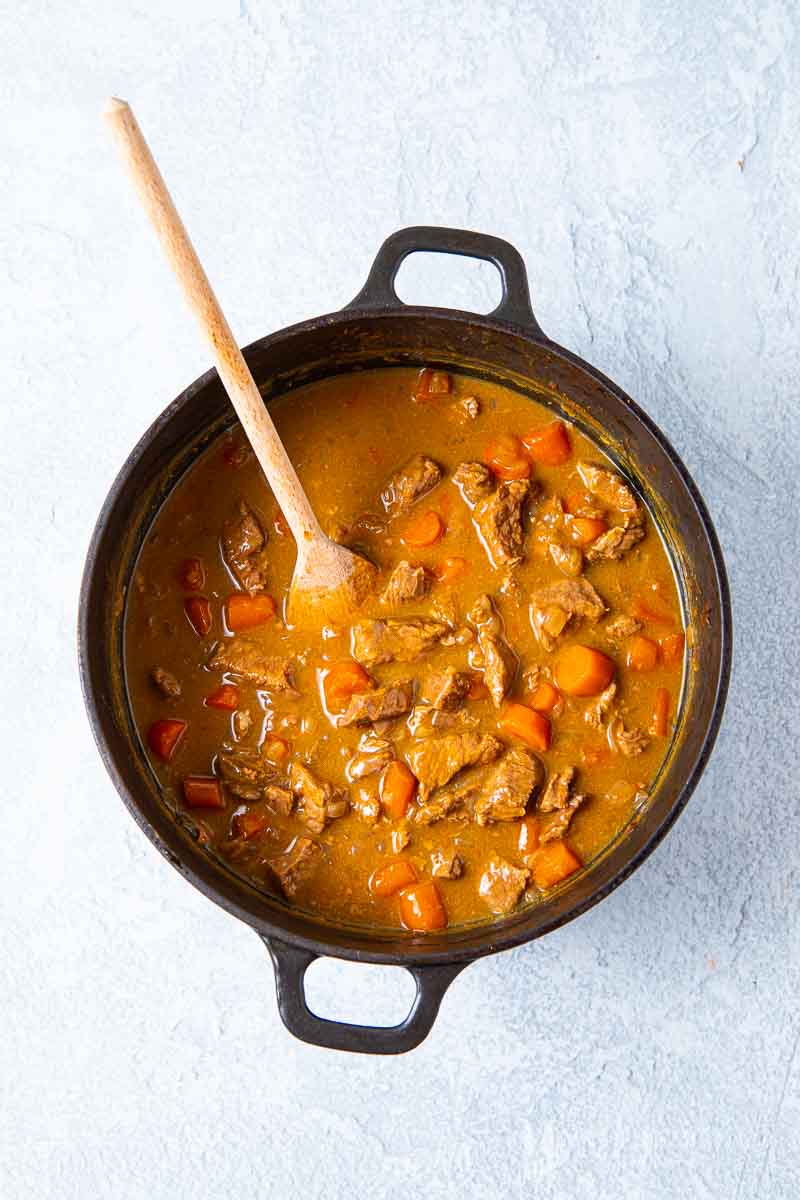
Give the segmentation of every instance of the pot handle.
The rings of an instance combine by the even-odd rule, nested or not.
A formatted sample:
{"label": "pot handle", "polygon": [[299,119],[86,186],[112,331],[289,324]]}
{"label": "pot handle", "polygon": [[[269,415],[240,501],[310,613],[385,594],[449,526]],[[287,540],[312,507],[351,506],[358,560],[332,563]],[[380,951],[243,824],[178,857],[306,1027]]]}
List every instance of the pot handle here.
{"label": "pot handle", "polygon": [[418,1046],[429,1033],[437,1015],[442,998],[449,985],[467,963],[404,967],[416,980],[416,996],[407,1017],[397,1026],[375,1027],[338,1022],[317,1016],[308,1007],[305,995],[304,978],[306,970],[320,956],[275,938],[262,936],[275,968],[278,1009],[286,1028],[300,1040],[317,1046],[360,1053],[379,1054],[401,1054]]}
{"label": "pot handle", "polygon": [[523,326],[537,337],[545,337],[533,313],[524,261],[515,247],[503,239],[476,232],[443,227],[415,226],[402,229],[389,236],[380,247],[363,288],[347,308],[362,308],[395,309],[404,307],[396,293],[394,283],[399,268],[406,257],[415,252],[423,251],[452,254],[489,261],[497,267],[502,280],[502,297],[500,303],[488,316]]}

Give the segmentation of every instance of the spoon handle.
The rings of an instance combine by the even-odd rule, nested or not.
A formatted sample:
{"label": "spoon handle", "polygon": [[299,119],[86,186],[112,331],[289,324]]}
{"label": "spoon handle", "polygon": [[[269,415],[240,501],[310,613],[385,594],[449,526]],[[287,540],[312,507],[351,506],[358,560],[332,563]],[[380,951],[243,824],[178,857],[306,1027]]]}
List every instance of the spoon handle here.
{"label": "spoon handle", "polygon": [[226,391],[298,545],[304,548],[324,535],[250,371],[239,348],[134,115],[127,102],[114,98],[109,103],[105,117],[119,148],[143,208],[155,231],[189,306],[194,313],[210,345],[214,361]]}

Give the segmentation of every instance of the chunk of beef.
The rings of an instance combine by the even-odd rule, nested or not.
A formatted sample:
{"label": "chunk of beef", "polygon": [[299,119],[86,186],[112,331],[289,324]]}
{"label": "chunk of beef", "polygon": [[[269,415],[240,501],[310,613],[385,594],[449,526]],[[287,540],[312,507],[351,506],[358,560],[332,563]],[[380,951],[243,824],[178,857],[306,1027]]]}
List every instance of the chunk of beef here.
{"label": "chunk of beef", "polygon": [[567,806],[570,796],[572,786],[576,772],[574,767],[569,767],[560,772],[553,772],[548,780],[546,787],[539,801],[539,811],[545,813],[562,809]]}
{"label": "chunk of beef", "polygon": [[226,562],[243,589],[251,594],[263,592],[267,585],[267,556],[266,549],[267,535],[258,519],[245,501],[241,500],[235,517],[226,523],[223,529],[222,542],[223,554]]}
{"label": "chunk of beef", "polygon": [[607,623],[604,628],[605,635],[614,645],[620,645],[629,637],[640,631],[642,627],[642,623],[634,617],[622,614]]}
{"label": "chunk of beef", "polygon": [[388,739],[377,735],[372,730],[362,735],[357,752],[349,761],[346,770],[348,780],[357,780],[382,771],[395,757],[393,745]]}
{"label": "chunk of beef", "polygon": [[591,563],[602,561],[616,561],[622,558],[630,549],[641,541],[645,535],[645,529],[639,525],[634,525],[628,528],[621,526],[614,526],[601,535],[587,548],[586,553],[587,560]]}
{"label": "chunk of beef", "polygon": [[488,862],[479,884],[478,893],[494,914],[507,914],[515,908],[530,876],[529,869],[517,867],[497,855],[493,855]]}
{"label": "chunk of beef", "polygon": [[480,415],[480,403],[476,396],[464,396],[454,403],[452,407],[454,412],[459,419],[463,421],[474,421]]}
{"label": "chunk of beef", "polygon": [[465,767],[493,762],[503,750],[503,743],[493,735],[469,731],[427,738],[413,744],[407,756],[410,767],[419,781],[419,798],[423,804],[434,790],[444,785]]}
{"label": "chunk of beef", "polygon": [[318,843],[307,837],[298,837],[287,851],[267,861],[277,879],[286,898],[292,901],[320,866],[323,858],[323,851]]}
{"label": "chunk of beef", "polygon": [[346,711],[337,718],[336,726],[367,725],[386,720],[392,720],[409,712],[413,702],[413,680],[401,680],[367,692],[352,695]]}
{"label": "chunk of beef", "polygon": [[421,617],[403,618],[389,618],[383,619],[367,619],[354,624],[351,631],[353,657],[363,665],[369,667],[393,661],[404,662],[414,661],[437,644],[449,630],[449,625],[434,619]]}
{"label": "chunk of beef", "polygon": [[410,834],[406,828],[398,828],[391,831],[389,840],[391,853],[395,855],[399,854],[410,845],[411,838]]}
{"label": "chunk of beef", "polygon": [[292,791],[299,801],[299,816],[313,833],[321,833],[329,821],[345,814],[349,807],[349,798],[343,790],[335,788],[330,782],[319,778],[304,763],[294,760],[290,770],[290,783]]}
{"label": "chunk of beef", "polygon": [[268,805],[277,813],[283,816],[288,816],[290,813],[294,804],[294,796],[291,790],[287,787],[276,785],[269,785],[264,788],[264,798]]}
{"label": "chunk of beef", "polygon": [[488,467],[478,461],[468,461],[460,464],[454,473],[452,478],[466,503],[473,507],[477,504],[491,495],[494,489],[494,482],[492,474]]}
{"label": "chunk of beef", "polygon": [[450,711],[435,709],[430,705],[417,703],[414,708],[407,722],[408,729],[412,736],[422,738],[447,731],[477,728],[480,722],[477,715],[461,710]]}
{"label": "chunk of beef", "polygon": [[613,680],[596,700],[588,706],[584,713],[584,719],[588,724],[597,729],[602,728],[605,720],[610,711],[617,692],[617,683]]}
{"label": "chunk of beef", "polygon": [[151,681],[164,698],[173,699],[180,697],[181,693],[181,686],[177,678],[170,672],[159,666],[154,666],[150,673],[150,677]]}
{"label": "chunk of beef", "polygon": [[532,594],[530,614],[533,631],[545,650],[553,651],[556,639],[571,621],[584,620],[595,623],[606,611],[606,605],[588,580],[582,577],[577,579],[560,581],[538,589]]}
{"label": "chunk of beef", "polygon": [[462,875],[464,866],[463,858],[453,849],[444,850],[440,849],[433,852],[431,856],[431,873],[434,878],[456,879]]}
{"label": "chunk of beef", "polygon": [[437,791],[434,798],[413,807],[410,813],[410,819],[416,824],[426,826],[447,818],[453,820],[466,821],[469,815],[465,807],[468,802],[473,799],[477,789],[477,780],[457,781]]}
{"label": "chunk of beef", "polygon": [[452,667],[433,669],[424,679],[421,701],[436,710],[455,711],[461,707],[472,684],[472,676],[467,672],[458,670]]}
{"label": "chunk of beef", "polygon": [[515,565],[522,561],[524,553],[523,505],[529,492],[529,482],[525,479],[501,483],[495,491],[475,507],[474,518],[492,565],[497,568]]}
{"label": "chunk of beef", "polygon": [[566,834],[575,812],[589,797],[579,794],[569,797],[564,806],[549,813],[541,819],[539,833],[539,844],[544,845],[551,841],[562,837]]}
{"label": "chunk of beef", "polygon": [[578,472],[584,484],[590,493],[598,498],[607,508],[618,511],[626,516],[625,525],[632,523],[632,519],[640,517],[640,506],[632,490],[618,473],[607,468],[583,461],[577,464]]}
{"label": "chunk of beef", "polygon": [[431,459],[419,453],[413,457],[389,479],[381,493],[381,501],[387,513],[394,515],[408,510],[415,502],[428,493],[440,482],[443,473],[441,467]]}
{"label": "chunk of beef", "polygon": [[583,568],[583,555],[581,549],[576,546],[568,546],[559,538],[555,538],[548,543],[548,552],[554,564],[568,577],[574,577],[579,576]]}
{"label": "chunk of beef", "polygon": [[481,785],[474,806],[475,821],[482,827],[494,821],[509,821],[524,817],[531,794],[541,785],[544,777],[544,769],[541,762],[530,750],[520,747],[514,747],[506,752],[495,766],[491,768],[486,779]]}
{"label": "chunk of beef", "polygon": [[391,574],[381,595],[382,602],[392,607],[425,596],[430,586],[430,579],[422,566],[413,567],[409,562],[403,560],[396,565]]}
{"label": "chunk of beef", "polygon": [[610,744],[615,747],[617,751],[627,757],[633,757],[643,752],[650,743],[650,738],[639,729],[627,730],[621,717],[617,717],[609,723],[608,735]]}
{"label": "chunk of beef", "polygon": [[293,658],[266,654],[257,642],[243,635],[239,635],[233,638],[227,638],[218,643],[209,660],[211,669],[225,671],[254,683],[258,688],[269,691],[285,692],[294,690],[292,676]]}
{"label": "chunk of beef", "polygon": [[230,792],[241,799],[251,801],[266,798],[267,789],[281,782],[282,776],[279,769],[262,756],[259,750],[227,745],[222,747],[217,756],[217,770]]}
{"label": "chunk of beef", "polygon": [[376,825],[381,815],[381,802],[375,790],[365,786],[356,788],[356,794],[352,804],[353,809],[359,819],[371,827]]}
{"label": "chunk of beef", "polygon": [[471,653],[471,665],[482,670],[485,682],[495,706],[499,707],[510,687],[517,669],[517,656],[504,638],[502,622],[489,595],[483,594],[477,598],[467,618],[476,629],[478,648]]}

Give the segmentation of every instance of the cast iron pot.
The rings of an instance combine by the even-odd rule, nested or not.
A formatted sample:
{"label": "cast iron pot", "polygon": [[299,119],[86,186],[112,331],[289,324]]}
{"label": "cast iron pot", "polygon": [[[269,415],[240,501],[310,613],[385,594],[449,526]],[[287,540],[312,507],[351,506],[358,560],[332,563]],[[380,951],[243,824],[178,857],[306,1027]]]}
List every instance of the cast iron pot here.
{"label": "cast iron pot", "polygon": [[[621,389],[594,368],[545,337],[532,312],[524,263],[512,245],[493,237],[459,230],[419,227],[397,231],[381,246],[362,292],[342,311],[298,324],[254,343],[243,352],[265,399],[334,373],[394,365],[432,365],[496,381],[549,404],[599,442],[643,496],[660,528],[673,563],[686,616],[692,632],[689,666],[670,750],[650,800],[622,834],[572,882],[542,902],[499,921],[423,936],[321,923],[254,889],[201,847],[161,796],[134,727],[124,683],[122,628],[126,593],[138,550],[163,499],[195,458],[235,417],[213,369],[187,388],[150,427],[122,468],[102,508],[87,556],[80,600],[79,659],[85,701],[100,753],[121,797],[138,824],[167,860],[204,894],[254,928],[273,957],[280,1014],[289,1031],[307,1042],[337,1049],[384,1054],[404,1052],[419,1044],[430,1030],[448,985],[474,959],[536,939],[586,911],[618,886],[656,846],[688,801],[712,749],[722,714],[730,669],[731,623],[729,595],[721,551],[706,508],[683,463],[653,423]],[[315,959],[321,955],[403,967],[416,978],[416,997],[406,1020],[394,1027],[365,1027],[321,1019],[306,1006],[303,974]],[[395,293],[394,280],[403,258],[420,250],[469,256],[495,263],[502,278],[502,301],[492,313],[483,317],[446,309],[404,306]]]}

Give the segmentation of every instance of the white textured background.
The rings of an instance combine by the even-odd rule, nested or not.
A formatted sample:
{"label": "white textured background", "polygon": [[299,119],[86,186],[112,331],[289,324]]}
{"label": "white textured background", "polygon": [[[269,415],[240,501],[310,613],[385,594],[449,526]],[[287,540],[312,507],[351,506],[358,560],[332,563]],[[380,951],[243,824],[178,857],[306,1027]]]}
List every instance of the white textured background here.
{"label": "white textured background", "polygon": [[[0,2],[0,342],[5,388],[2,438],[3,770],[0,942],[0,1197],[53,1200],[296,1197],[474,1197],[795,1198],[800,1194],[798,687],[798,283],[800,18],[795,0],[539,2],[228,3],[200,0],[155,4]],[[714,513],[732,577],[738,649],[726,720],[711,766],[675,831],[630,881],[592,913],[535,945],[474,965],[455,982],[425,1046],[400,1060],[373,1060],[311,1049],[291,1040],[276,1017],[271,968],[256,936],[186,886],[135,829],[104,774],[89,735],[77,686],[73,630],[82,558],[98,508],[125,454],[150,421],[208,362],[106,141],[98,113],[110,92],[131,98],[242,342],[343,303],[358,291],[381,239],[395,228],[420,221],[470,227],[512,239],[528,263],[535,306],[544,330],[606,371],[644,404],[683,455]],[[325,1011],[387,1018],[401,1013],[409,993],[396,972],[333,966],[318,972],[314,994]],[[486,273],[411,271],[405,285],[419,300],[489,304]]]}

